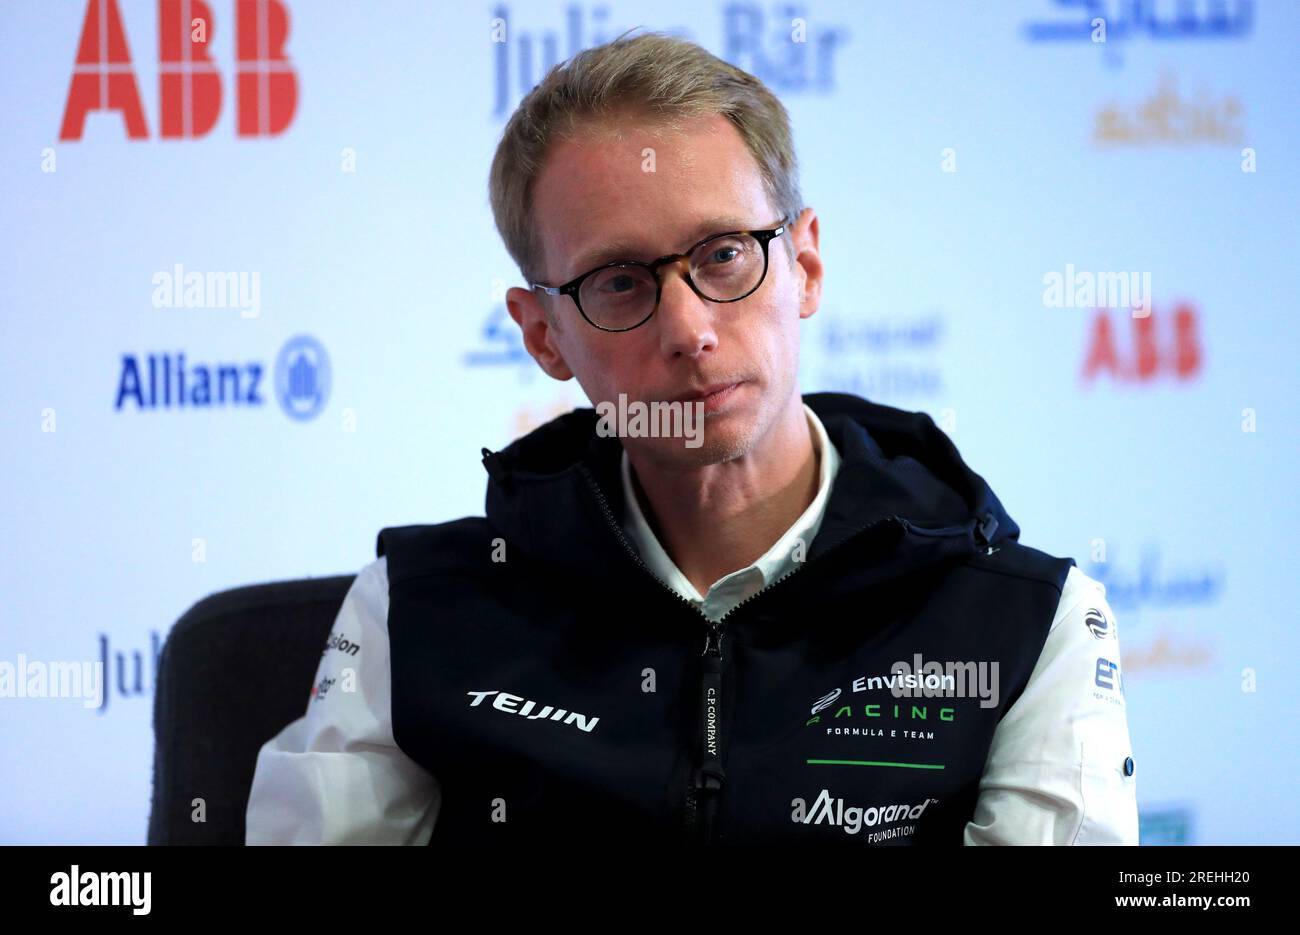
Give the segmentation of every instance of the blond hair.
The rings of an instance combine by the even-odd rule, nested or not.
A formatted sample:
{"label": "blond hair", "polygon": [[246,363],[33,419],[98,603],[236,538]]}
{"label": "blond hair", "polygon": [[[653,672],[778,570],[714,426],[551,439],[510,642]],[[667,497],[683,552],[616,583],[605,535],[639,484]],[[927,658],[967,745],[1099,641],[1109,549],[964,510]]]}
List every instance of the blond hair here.
{"label": "blond hair", "polygon": [[[729,64],[694,43],[664,33],[649,32],[626,39],[627,33],[605,44],[582,51],[551,69],[539,84],[524,97],[509,120],[494,155],[489,177],[489,197],[495,223],[509,253],[528,282],[540,279],[543,255],[533,214],[533,185],[551,143],[633,114],[662,126],[680,127],[682,120],[722,114],[732,122],[758,165],[770,203],[785,218],[795,219],[803,209],[798,183],[798,167],[786,108],[758,78]],[[786,248],[793,264],[793,251],[786,236]]]}

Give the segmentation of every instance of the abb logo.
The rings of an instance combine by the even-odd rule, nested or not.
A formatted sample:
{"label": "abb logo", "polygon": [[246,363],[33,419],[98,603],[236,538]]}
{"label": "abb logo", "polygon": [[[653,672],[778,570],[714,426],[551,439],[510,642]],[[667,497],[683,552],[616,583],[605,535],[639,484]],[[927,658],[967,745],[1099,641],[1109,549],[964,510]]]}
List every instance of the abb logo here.
{"label": "abb logo", "polygon": [[[160,136],[166,138],[196,138],[212,130],[222,106],[222,83],[208,46],[216,25],[209,5],[203,0],[158,0],[158,37]],[[288,15],[281,0],[234,0],[235,84],[237,103],[237,135],[246,137],[273,136],[283,132],[292,120],[297,104],[297,76],[283,49],[288,33]],[[129,139],[145,139],[149,136],[117,0],[88,0],[73,74],[58,139],[80,140],[88,113],[99,109],[121,112]]]}
{"label": "abb logo", "polygon": [[[1130,355],[1122,355],[1117,347],[1108,310],[1099,308],[1095,314],[1090,342],[1082,373],[1084,381],[1089,382],[1100,373],[1107,373],[1114,379],[1125,382],[1149,382],[1161,373],[1171,374],[1180,381],[1191,380],[1200,374],[1203,356],[1199,340],[1196,312],[1190,304],[1184,303],[1177,306],[1171,319],[1160,319],[1154,312],[1142,317],[1132,317],[1132,345]],[[1162,324],[1167,332],[1165,341],[1158,341],[1157,330]]]}

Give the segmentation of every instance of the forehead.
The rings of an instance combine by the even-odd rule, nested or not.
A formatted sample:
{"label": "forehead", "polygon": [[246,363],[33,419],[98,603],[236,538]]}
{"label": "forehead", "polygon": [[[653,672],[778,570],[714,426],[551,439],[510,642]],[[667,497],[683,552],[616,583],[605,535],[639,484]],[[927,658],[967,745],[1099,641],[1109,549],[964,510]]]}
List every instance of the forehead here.
{"label": "forehead", "polygon": [[663,254],[684,251],[708,233],[763,225],[775,221],[757,164],[733,124],[721,114],[681,122],[676,128],[626,117],[613,124],[587,128],[552,145],[534,185],[533,204],[546,270],[552,282],[563,282],[601,263],[618,259],[652,260]]}

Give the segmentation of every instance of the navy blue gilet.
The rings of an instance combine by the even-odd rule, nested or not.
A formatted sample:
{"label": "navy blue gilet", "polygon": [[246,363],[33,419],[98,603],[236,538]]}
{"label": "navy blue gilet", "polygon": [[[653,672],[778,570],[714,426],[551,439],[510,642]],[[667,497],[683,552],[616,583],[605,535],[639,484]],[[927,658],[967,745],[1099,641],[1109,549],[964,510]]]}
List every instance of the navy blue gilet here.
{"label": "navy blue gilet", "polygon": [[821,527],[796,569],[732,609],[716,625],[650,573],[623,530],[619,439],[597,436],[594,409],[575,409],[482,459],[489,473],[485,517],[382,529],[376,551],[388,560],[393,736],[399,747],[438,779],[443,797],[430,845],[697,842],[725,844],[894,845],[960,844],[973,812],[994,729],[1021,693],[1043,648],[1072,560],[1020,545],[1019,528],[930,417],[840,394],[805,395],[842,457]]}

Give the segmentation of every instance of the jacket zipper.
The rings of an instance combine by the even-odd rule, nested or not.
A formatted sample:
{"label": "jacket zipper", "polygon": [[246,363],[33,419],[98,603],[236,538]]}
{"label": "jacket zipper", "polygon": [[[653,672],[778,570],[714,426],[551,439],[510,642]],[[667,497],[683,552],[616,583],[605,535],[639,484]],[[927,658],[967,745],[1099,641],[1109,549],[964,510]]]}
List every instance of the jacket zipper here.
{"label": "jacket zipper", "polygon": [[[693,768],[687,783],[685,803],[685,822],[688,832],[708,833],[709,829],[701,820],[700,790],[706,788],[715,793],[719,792],[724,778],[720,758],[721,646],[723,629],[719,622],[711,621],[700,608],[667,585],[651,571],[617,522],[603,492],[585,465],[578,466],[596,497],[608,526],[636,565],[657,585],[688,606],[704,621],[707,628],[703,658],[701,765]],[[713,756],[709,756],[710,729],[713,737]]]}
{"label": "jacket zipper", "polygon": [[[702,735],[703,741],[701,764],[687,790],[687,826],[706,844],[714,840],[719,797],[725,778],[721,762],[721,687],[723,622],[747,603],[769,592],[802,568],[802,563],[797,565],[758,591],[743,599],[723,614],[716,622],[710,621],[703,655]],[[888,521],[896,521],[905,528],[913,528],[906,519],[892,515],[874,521],[828,547],[823,557],[869,529]]]}
{"label": "jacket zipper", "polygon": [[[702,653],[701,736],[700,764],[693,770],[686,790],[685,821],[688,831],[706,843],[714,839],[718,800],[726,776],[721,763],[721,702],[722,644],[725,620],[747,603],[769,592],[804,567],[802,563],[736,604],[714,622],[690,601],[675,591],[652,573],[617,522],[605,496],[587,467],[580,464],[579,469],[594,492],[608,525],[635,563],[654,581],[679,600],[691,607],[706,623],[705,649]],[[876,520],[832,544],[823,555],[828,554],[881,523],[895,521],[907,529],[938,532],[914,526],[907,520],[895,514]]]}

